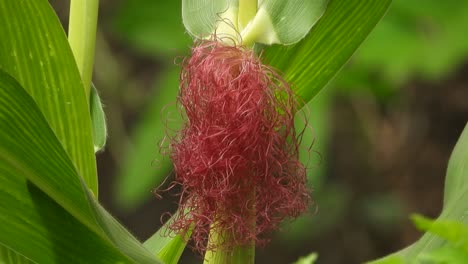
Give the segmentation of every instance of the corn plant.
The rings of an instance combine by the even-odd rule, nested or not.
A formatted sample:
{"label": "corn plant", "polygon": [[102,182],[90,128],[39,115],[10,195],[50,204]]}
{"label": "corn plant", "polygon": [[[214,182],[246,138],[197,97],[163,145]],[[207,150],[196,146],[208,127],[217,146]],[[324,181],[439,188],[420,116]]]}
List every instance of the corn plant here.
{"label": "corn plant", "polygon": [[[242,195],[250,200],[248,213],[233,216],[232,208],[214,207],[206,223],[197,217],[204,201],[199,195],[190,194],[191,188],[172,219],[143,244],[135,238],[99,204],[95,153],[105,147],[106,131],[104,113],[97,90],[92,84],[92,78],[98,7],[98,0],[71,1],[68,38],[47,0],[24,1],[1,0],[0,8],[0,263],[177,263],[190,238],[201,243],[194,248],[204,252],[204,263],[254,263],[256,237],[261,217],[260,209],[272,207],[264,197],[272,197],[278,193],[269,193],[260,186],[253,186]],[[183,91],[196,92],[191,82],[198,73],[204,78],[205,71],[197,72],[213,51],[227,61],[225,54],[234,54],[234,61],[253,66],[262,74],[247,78],[248,82],[267,79],[267,84],[282,88],[268,93],[271,106],[268,113],[287,124],[274,128],[275,132],[291,129],[292,115],[322,90],[352,55],[387,10],[390,0],[345,1],[333,0],[287,1],[275,0],[253,1],[205,1],[183,0],[182,15],[186,29],[196,41],[192,56],[186,60],[181,79],[179,100],[185,107],[185,113],[190,121],[182,134],[171,143],[177,173],[182,176],[190,165],[184,158],[198,149],[186,148],[183,142],[196,118],[190,119],[190,110],[197,112],[203,105],[192,108],[197,98],[184,95]],[[414,245],[377,263],[412,263],[428,250],[449,248],[460,260],[466,253],[466,243],[460,235],[444,236],[443,228],[447,226],[456,233],[467,231],[461,222],[447,224],[446,220],[466,222],[467,166],[466,146],[468,138],[465,130],[453,154],[447,174],[444,207],[439,221],[433,224],[422,218],[415,217],[417,225],[430,232]],[[299,175],[295,139],[293,131],[285,137],[273,137],[291,148],[278,154],[293,160],[292,176]],[[281,191],[293,180],[288,177],[286,183],[280,181],[268,186]],[[282,198],[295,192],[302,193],[302,178]],[[241,227],[232,231],[226,220],[240,219]],[[295,216],[305,206],[300,202],[285,216]],[[297,263],[312,263],[317,255],[300,259]],[[210,68],[209,62],[204,70],[217,74],[223,68]],[[234,79],[226,79],[229,85],[245,76],[238,73]],[[228,200],[224,196],[217,192],[216,200]],[[199,50],[203,61],[193,60]],[[434,253],[428,257],[436,258],[441,256]],[[240,68],[227,68],[235,73]],[[434,236],[442,234],[445,240]],[[450,247],[443,247],[447,240]],[[206,111],[200,118],[206,118]]]}

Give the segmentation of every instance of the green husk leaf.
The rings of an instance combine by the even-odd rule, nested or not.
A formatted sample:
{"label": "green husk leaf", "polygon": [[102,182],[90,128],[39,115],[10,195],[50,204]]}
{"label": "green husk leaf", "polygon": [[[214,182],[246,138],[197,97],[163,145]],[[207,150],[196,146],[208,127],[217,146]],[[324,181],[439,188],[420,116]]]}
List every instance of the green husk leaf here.
{"label": "green husk leaf", "polygon": [[328,0],[311,0],[307,1],[299,0],[291,0],[287,1],[279,0],[263,0],[259,1],[245,0],[234,0],[230,1],[226,0],[182,0],[182,7],[183,21],[187,30],[194,36],[198,38],[205,38],[214,35],[231,44],[242,44],[247,46],[251,46],[255,43],[270,44],[279,44],[288,45],[296,43],[306,36],[312,27],[322,15],[327,6]]}
{"label": "green husk leaf", "polygon": [[229,8],[230,5],[229,0],[182,0],[182,19],[185,27],[188,32],[193,36],[199,38],[203,38],[211,35],[215,30],[217,22],[220,18],[220,15]]}
{"label": "green husk leaf", "polygon": [[274,44],[290,45],[298,42],[305,37],[310,30],[323,14],[327,8],[328,0],[290,0],[286,1],[282,0],[264,0],[259,2],[258,10],[255,16],[245,29],[241,30],[242,42],[247,45],[255,42],[269,45]]}

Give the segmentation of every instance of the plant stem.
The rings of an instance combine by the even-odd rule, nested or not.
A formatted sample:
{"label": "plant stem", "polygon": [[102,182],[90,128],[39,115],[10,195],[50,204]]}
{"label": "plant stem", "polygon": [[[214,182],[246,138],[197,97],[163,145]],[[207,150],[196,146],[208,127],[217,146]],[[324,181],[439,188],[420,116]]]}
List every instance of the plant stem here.
{"label": "plant stem", "polygon": [[95,45],[97,24],[99,0],[71,0],[70,7],[69,29],[68,38],[72,50],[80,73],[87,98],[89,98],[94,61]]}
{"label": "plant stem", "polygon": [[[232,249],[227,250],[220,248],[213,250],[209,250],[205,253],[204,264],[253,264],[255,257],[255,243],[252,241],[251,245],[243,246],[238,246]],[[210,235],[208,245],[215,245],[220,243],[224,241],[224,239],[229,239],[227,235],[223,235],[218,232],[218,230],[213,229],[210,231]]]}
{"label": "plant stem", "polygon": [[[229,244],[233,238],[231,233],[224,231],[217,228],[216,221],[211,227],[208,242],[208,248],[214,248],[214,250],[207,250],[205,254],[204,264],[254,264],[255,260],[255,242],[253,239],[248,245],[236,246],[236,247],[227,249],[223,248],[223,244]],[[250,193],[249,197],[252,201],[251,206],[248,206],[249,209],[245,216],[251,231],[255,232],[256,227],[255,200],[255,189],[253,188]]]}
{"label": "plant stem", "polygon": [[257,12],[258,5],[257,7],[257,0],[239,0],[238,24],[239,30],[241,32],[254,17]]}

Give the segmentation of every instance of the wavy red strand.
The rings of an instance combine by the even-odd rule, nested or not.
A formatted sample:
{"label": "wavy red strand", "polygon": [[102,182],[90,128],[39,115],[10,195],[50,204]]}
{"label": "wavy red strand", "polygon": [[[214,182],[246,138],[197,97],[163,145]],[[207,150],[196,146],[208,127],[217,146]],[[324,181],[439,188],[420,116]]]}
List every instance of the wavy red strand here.
{"label": "wavy red strand", "polygon": [[185,233],[191,226],[195,227],[192,236],[195,249],[202,251],[211,247],[206,243],[211,228],[228,236],[218,247],[231,248],[238,245],[245,245],[252,242],[261,243],[266,241],[264,234],[277,228],[280,222],[287,217],[296,217],[306,210],[310,198],[306,185],[306,171],[298,159],[299,140],[294,129],[294,116],[298,105],[288,83],[281,78],[274,70],[262,64],[260,60],[252,51],[239,47],[226,46],[216,41],[204,41],[193,47],[191,56],[183,61],[182,67],[180,92],[178,102],[185,112],[187,122],[182,130],[171,141],[171,157],[173,161],[176,175],[176,183],[182,186],[180,210],[191,213],[180,214],[170,228],[179,233]]}

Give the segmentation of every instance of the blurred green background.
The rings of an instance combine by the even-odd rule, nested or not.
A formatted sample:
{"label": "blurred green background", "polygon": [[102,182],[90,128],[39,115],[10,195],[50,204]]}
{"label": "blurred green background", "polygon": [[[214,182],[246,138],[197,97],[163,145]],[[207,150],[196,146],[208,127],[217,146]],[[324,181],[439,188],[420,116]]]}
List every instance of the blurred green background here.
{"label": "blurred green background", "polygon": [[[468,21],[468,2],[452,0],[442,1],[395,0],[386,16],[343,70],[328,87],[310,102],[306,111],[311,128],[304,138],[301,159],[308,164],[310,184],[314,201],[310,213],[291,223],[286,223],[281,231],[272,235],[272,243],[257,250],[257,263],[289,263],[314,251],[319,253],[318,263],[358,263],[388,254],[416,240],[420,236],[406,216],[414,211],[430,217],[436,217],[441,210],[444,175],[450,153],[468,118],[468,40],[466,36]],[[145,0],[101,0],[94,79],[104,104],[107,116],[109,135],[106,150],[98,155],[101,202],[141,240],[145,240],[161,226],[160,216],[165,212],[176,210],[177,197],[166,193],[160,201],[151,193],[167,177],[173,177],[169,159],[159,153],[159,145],[163,140],[167,128],[177,128],[180,122],[174,102],[178,91],[178,63],[188,52],[192,41],[181,23],[181,1]],[[51,0],[66,27],[68,5],[62,1]],[[180,263],[201,262],[201,257],[186,249]],[[297,125],[300,129],[304,124],[299,120]],[[312,143],[312,152],[307,150]]]}

